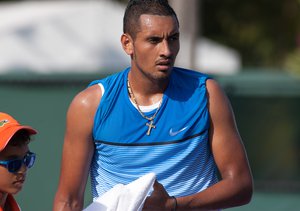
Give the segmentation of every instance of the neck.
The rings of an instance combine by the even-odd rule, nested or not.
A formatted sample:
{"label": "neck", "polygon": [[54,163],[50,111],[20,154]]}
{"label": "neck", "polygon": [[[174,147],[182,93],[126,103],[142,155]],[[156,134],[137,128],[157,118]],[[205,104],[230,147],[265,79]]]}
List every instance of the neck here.
{"label": "neck", "polygon": [[4,207],[6,202],[7,196],[9,194],[2,192],[0,192],[0,207],[4,209]]}
{"label": "neck", "polygon": [[137,101],[139,105],[144,106],[151,105],[161,101],[164,92],[167,87],[168,83],[167,81],[154,80],[144,79],[140,77],[137,77],[129,71],[128,79],[130,86],[131,90],[135,96],[136,100]]}

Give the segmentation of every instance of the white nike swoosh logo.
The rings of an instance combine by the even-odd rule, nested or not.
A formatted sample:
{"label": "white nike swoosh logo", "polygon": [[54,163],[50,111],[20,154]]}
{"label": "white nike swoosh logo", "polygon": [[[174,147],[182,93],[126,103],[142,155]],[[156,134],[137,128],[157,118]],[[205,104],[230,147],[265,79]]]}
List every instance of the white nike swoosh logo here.
{"label": "white nike swoosh logo", "polygon": [[171,128],[169,132],[170,136],[174,136],[182,132],[188,128],[189,127],[185,127],[177,131],[173,131],[173,128]]}

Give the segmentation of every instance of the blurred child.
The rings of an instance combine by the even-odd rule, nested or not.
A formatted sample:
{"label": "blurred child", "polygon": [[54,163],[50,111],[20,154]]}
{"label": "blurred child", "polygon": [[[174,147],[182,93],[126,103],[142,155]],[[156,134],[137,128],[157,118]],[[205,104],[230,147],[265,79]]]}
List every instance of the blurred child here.
{"label": "blurred child", "polygon": [[20,124],[11,116],[5,113],[0,112],[0,211],[19,211],[21,210],[14,198],[13,195],[19,192],[22,188],[26,178],[27,169],[33,166],[35,159],[35,154],[29,150],[29,143],[32,135],[36,134],[38,132],[30,126],[25,126]]}

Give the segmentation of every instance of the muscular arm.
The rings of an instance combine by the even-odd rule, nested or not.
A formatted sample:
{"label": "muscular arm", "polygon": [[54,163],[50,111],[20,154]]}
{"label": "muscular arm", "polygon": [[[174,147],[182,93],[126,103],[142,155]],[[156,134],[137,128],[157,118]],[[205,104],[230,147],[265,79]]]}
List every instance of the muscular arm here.
{"label": "muscular arm", "polygon": [[92,130],[95,112],[100,100],[101,92],[98,86],[93,86],[83,91],[76,96],[71,103],[67,113],[67,119],[65,136],[64,140],[62,160],[61,167],[61,171],[58,189],[55,198],[53,211],[81,211],[83,208],[84,194],[89,171],[90,165],[94,150],[92,135]]}
{"label": "muscular arm", "polygon": [[[211,124],[210,133],[210,139],[211,149],[217,166],[221,175],[221,179],[219,182],[203,191],[193,195],[177,198],[178,206],[178,210],[211,210],[242,205],[248,203],[252,196],[252,177],[245,150],[238,132],[232,110],[229,102],[226,96],[216,82],[212,80],[208,80],[207,82],[208,102],[209,100],[208,107],[210,115]],[[145,202],[145,208],[150,207],[160,198],[160,205],[169,209],[172,208],[173,199],[169,197],[162,187],[158,188],[154,188],[154,194]]]}
{"label": "muscular arm", "polygon": [[181,199],[178,199],[179,204],[188,205],[188,207],[203,207],[211,209],[223,208],[241,205],[249,202],[252,195],[252,178],[245,151],[239,134],[236,125],[233,113],[229,102],[222,90],[216,82],[212,80],[207,80],[207,86],[209,103],[208,106],[210,114],[211,123],[210,138],[211,147],[213,155],[221,176],[221,181],[193,197],[189,197]]}

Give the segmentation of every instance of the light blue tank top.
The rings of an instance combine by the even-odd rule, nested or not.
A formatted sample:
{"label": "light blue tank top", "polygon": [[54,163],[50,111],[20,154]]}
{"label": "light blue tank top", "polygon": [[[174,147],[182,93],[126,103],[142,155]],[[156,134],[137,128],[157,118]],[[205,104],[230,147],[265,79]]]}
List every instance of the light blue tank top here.
{"label": "light blue tank top", "polygon": [[[92,162],[91,171],[92,192],[94,198],[98,197],[118,183],[126,184],[150,172],[155,173],[159,182],[163,184],[169,194],[179,197],[199,192],[217,182],[216,166],[209,145],[208,137],[209,123],[209,115],[207,107],[206,84],[207,76],[198,72],[179,68],[173,68],[169,84],[163,96],[162,103],[153,123],[157,127],[152,129],[150,135],[146,136],[148,120],[144,119],[129,99],[127,87],[127,78],[130,67],[121,72],[100,80],[94,81],[90,85],[101,83],[105,90],[95,116],[94,122],[93,135],[95,146],[95,151]],[[155,110],[144,113],[149,117],[154,114]]]}

